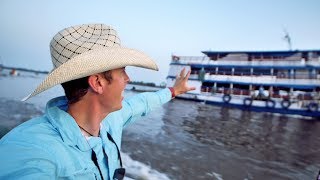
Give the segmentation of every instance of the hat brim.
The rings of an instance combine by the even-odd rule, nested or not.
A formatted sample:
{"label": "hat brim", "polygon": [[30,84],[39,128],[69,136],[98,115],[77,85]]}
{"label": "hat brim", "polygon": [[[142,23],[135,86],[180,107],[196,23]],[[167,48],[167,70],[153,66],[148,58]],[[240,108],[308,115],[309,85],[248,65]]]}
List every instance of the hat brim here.
{"label": "hat brim", "polygon": [[143,53],[137,50],[121,47],[106,47],[98,49],[91,50],[74,57],[61,65],[57,68],[48,74],[44,81],[29,95],[21,100],[24,101],[56,85],[76,79],[82,78],[90,75],[128,66],[135,66],[158,71],[158,68],[156,64],[150,57]]}

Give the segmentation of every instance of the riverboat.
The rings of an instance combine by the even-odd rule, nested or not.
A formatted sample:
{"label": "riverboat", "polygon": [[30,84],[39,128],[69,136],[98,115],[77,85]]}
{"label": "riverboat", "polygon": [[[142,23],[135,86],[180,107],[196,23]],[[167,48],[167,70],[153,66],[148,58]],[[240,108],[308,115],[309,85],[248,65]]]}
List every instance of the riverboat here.
{"label": "riverboat", "polygon": [[202,102],[209,104],[229,106],[248,110],[288,114],[295,114],[320,118],[320,50],[289,50],[285,51],[203,51],[204,56],[201,57],[172,55],[169,72],[167,78],[167,87],[174,85],[176,75],[182,69],[191,70],[191,74],[189,78],[189,84],[196,87],[196,90],[176,97],[179,98]]}

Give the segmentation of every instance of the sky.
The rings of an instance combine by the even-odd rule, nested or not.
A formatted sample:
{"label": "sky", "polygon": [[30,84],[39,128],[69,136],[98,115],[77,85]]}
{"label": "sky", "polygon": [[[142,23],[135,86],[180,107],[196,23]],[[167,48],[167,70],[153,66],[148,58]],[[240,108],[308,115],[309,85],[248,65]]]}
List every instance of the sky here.
{"label": "sky", "polygon": [[113,26],[117,31],[123,46],[141,50],[153,58],[159,66],[159,72],[138,68],[128,68],[128,73],[132,81],[139,81],[152,82],[159,84],[166,81],[172,54],[186,56],[204,56],[200,51],[210,50],[219,51],[246,50],[250,51],[261,50],[287,50],[288,46],[283,37],[285,36],[284,29],[289,33],[292,43],[292,49],[320,49],[320,0],[196,0],[186,0],[182,1],[166,0],[157,1],[143,0],[119,0],[115,1],[105,0],[69,0],[65,1],[61,0],[50,1],[46,0],[0,0],[0,61],[3,65],[40,70],[50,71],[52,67],[49,49],[49,43],[54,35],[59,31],[69,26],[90,23],[102,23]]}

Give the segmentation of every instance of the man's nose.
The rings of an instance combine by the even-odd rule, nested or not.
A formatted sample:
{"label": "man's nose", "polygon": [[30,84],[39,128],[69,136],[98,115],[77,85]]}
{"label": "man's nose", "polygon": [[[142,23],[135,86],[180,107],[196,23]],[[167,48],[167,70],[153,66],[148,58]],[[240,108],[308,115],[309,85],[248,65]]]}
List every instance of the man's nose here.
{"label": "man's nose", "polygon": [[126,82],[130,82],[130,78],[127,74],[126,72],[125,76],[125,80]]}

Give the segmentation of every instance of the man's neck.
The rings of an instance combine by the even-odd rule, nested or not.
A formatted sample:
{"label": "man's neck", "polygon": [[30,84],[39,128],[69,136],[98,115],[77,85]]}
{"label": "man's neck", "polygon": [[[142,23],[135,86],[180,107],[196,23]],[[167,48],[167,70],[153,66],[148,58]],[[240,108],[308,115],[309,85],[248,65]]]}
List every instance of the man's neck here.
{"label": "man's neck", "polygon": [[100,126],[101,121],[105,118],[107,114],[103,113],[100,106],[96,103],[90,102],[92,103],[81,101],[80,99],[80,101],[73,104],[70,104],[67,111],[75,120],[79,127],[88,134],[87,135],[95,136],[99,136]]}

